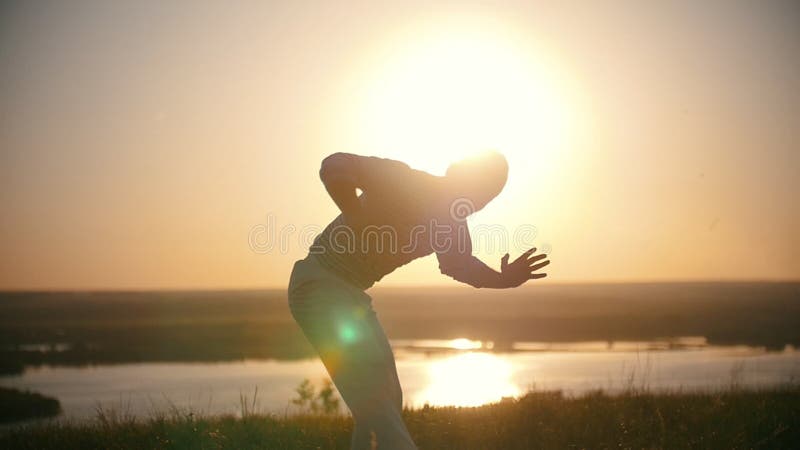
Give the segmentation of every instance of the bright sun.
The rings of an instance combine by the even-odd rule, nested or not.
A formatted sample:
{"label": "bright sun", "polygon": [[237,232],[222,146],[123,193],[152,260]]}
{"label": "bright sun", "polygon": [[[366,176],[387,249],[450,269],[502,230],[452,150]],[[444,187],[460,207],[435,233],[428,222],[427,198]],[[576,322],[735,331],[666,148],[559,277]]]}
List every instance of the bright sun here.
{"label": "bright sun", "polygon": [[441,174],[450,162],[483,150],[495,149],[504,153],[511,163],[526,166],[533,161],[537,167],[550,163],[559,152],[567,121],[567,109],[552,71],[544,70],[543,57],[531,48],[487,27],[472,27],[431,31],[417,30],[399,40],[400,44],[387,46],[378,62],[374,61],[365,82],[358,106],[356,123],[359,149],[364,152],[402,160],[417,168]]}

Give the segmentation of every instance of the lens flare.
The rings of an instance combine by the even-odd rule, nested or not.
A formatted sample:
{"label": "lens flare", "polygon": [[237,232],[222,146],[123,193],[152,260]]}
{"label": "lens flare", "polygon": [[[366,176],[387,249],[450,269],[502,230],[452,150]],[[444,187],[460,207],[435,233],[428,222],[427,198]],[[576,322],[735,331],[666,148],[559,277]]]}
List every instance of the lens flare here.
{"label": "lens flare", "polygon": [[349,323],[345,323],[340,325],[338,332],[340,340],[345,343],[348,344],[352,343],[358,340],[358,331],[356,327]]}

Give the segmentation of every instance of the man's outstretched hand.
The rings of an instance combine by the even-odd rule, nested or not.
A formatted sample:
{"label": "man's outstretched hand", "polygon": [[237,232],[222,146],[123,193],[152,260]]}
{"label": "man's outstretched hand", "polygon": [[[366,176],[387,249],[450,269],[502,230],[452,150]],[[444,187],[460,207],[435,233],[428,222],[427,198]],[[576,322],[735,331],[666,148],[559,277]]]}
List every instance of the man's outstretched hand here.
{"label": "man's outstretched hand", "polygon": [[531,248],[516,259],[512,263],[508,264],[509,256],[508,252],[501,260],[501,273],[504,281],[508,283],[508,287],[518,287],[530,279],[537,279],[546,277],[546,273],[533,273],[551,263],[545,254],[533,255],[537,248]]}

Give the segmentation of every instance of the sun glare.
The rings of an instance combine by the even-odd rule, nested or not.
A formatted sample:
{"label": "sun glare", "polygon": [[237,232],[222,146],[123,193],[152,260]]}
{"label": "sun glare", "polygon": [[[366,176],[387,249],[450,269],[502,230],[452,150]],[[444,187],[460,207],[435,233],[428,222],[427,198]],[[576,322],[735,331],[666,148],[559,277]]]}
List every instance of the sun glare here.
{"label": "sun glare", "polygon": [[513,165],[534,158],[540,167],[543,159],[550,159],[560,151],[559,142],[564,136],[567,119],[567,109],[553,75],[556,71],[547,69],[543,56],[533,48],[489,27],[473,26],[432,32],[417,30],[396,46],[390,45],[369,75],[359,111],[357,123],[360,146],[366,151],[403,160],[417,168],[441,174],[451,161],[488,149],[502,151]]}
{"label": "sun glare", "polygon": [[475,341],[464,338],[458,338],[450,341],[449,346],[454,349],[461,350],[479,349],[483,346],[481,341]]}
{"label": "sun glare", "polygon": [[419,395],[415,402],[419,404],[467,406],[475,406],[498,401],[505,397],[512,397],[520,395],[520,389],[511,381],[512,369],[509,362],[489,353],[469,352],[459,354],[431,363],[429,370],[429,384]]}

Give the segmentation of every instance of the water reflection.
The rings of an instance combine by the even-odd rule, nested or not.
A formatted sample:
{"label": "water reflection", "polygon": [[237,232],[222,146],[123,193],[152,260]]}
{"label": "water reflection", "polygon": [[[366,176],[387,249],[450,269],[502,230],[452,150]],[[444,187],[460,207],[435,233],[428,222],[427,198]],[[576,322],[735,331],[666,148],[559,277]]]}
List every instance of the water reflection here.
{"label": "water reflection", "polygon": [[428,367],[429,385],[417,394],[415,402],[419,404],[466,406],[475,406],[498,401],[505,397],[512,397],[517,396],[521,393],[519,387],[512,382],[512,366],[508,360],[489,353],[468,352],[438,359],[430,363]]}
{"label": "water reflection", "polygon": [[391,340],[391,344],[394,349],[432,350],[473,350],[482,349],[491,350],[494,346],[493,342],[489,341],[472,340],[467,338],[458,338],[449,340],[435,339]]}
{"label": "water reflection", "polygon": [[[438,405],[473,406],[498,401],[505,397],[521,395],[531,387],[540,390],[560,390],[573,395],[596,389],[616,391],[628,388],[665,389],[718,389],[732,386],[762,387],[785,383],[800,378],[800,352],[790,345],[780,352],[770,352],[758,347],[708,345],[703,338],[685,338],[666,341],[556,344],[527,342],[514,344],[515,352],[490,352],[492,342],[463,339],[392,342],[407,406]],[[60,399],[66,416],[74,418],[92,417],[97,405],[129,408],[132,415],[149,416],[156,410],[168,410],[174,406],[190,408],[201,413],[236,414],[240,408],[240,395],[252,396],[258,386],[258,409],[263,412],[292,413],[290,401],[295,395],[294,388],[306,377],[317,384],[328,376],[317,358],[299,361],[246,361],[218,363],[150,363],[72,367],[51,367],[29,368],[20,376],[0,377],[0,385],[35,391]]]}

